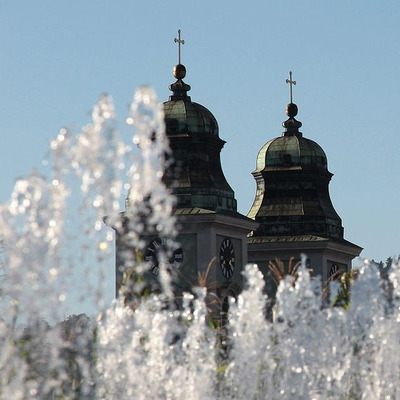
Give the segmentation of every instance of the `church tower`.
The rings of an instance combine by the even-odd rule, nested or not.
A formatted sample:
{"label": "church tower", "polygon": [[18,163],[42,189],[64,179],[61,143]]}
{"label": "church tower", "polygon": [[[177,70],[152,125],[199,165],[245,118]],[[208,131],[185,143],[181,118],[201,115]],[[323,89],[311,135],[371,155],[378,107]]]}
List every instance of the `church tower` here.
{"label": "church tower", "polygon": [[329,193],[329,183],[333,175],[328,169],[326,156],[322,148],[315,142],[304,137],[300,130],[302,123],[295,118],[298,112],[298,106],[292,102],[292,85],[296,83],[291,77],[286,82],[290,84],[290,102],[285,110],[288,118],[283,124],[285,130],[282,135],[267,142],[258,153],[254,175],[257,185],[256,195],[248,216],[258,222],[259,226],[248,239],[248,261],[256,263],[267,277],[268,271],[268,263],[278,258],[287,266],[291,257],[298,261],[301,253],[306,254],[308,264],[314,276],[321,275],[323,283],[337,273],[349,271],[351,267],[351,260],[360,254],[362,249],[344,239],[344,231],[341,219],[333,207]]}
{"label": "church tower", "polygon": [[[247,262],[247,235],[259,225],[255,221],[237,212],[237,204],[234,193],[224,175],[221,164],[220,153],[225,143],[219,136],[219,129],[217,121],[213,114],[205,107],[192,101],[188,93],[190,86],[183,81],[186,75],[186,68],[181,62],[180,47],[184,42],[179,35],[174,41],[178,43],[179,61],[172,71],[176,81],[170,85],[171,97],[163,104],[167,136],[171,152],[169,164],[163,178],[165,184],[176,198],[176,205],[174,211],[178,227],[178,233],[173,250],[168,256],[168,263],[172,274],[175,295],[179,298],[182,293],[190,291],[193,286],[207,286],[209,294],[222,303],[214,307],[217,312],[227,305],[228,296],[235,297],[240,293],[242,286],[242,268]],[[146,243],[139,256],[143,261],[146,270],[144,274],[146,287],[157,288],[159,268],[159,253],[164,251],[171,240],[160,236],[154,231],[144,231],[141,239]],[[123,280],[123,271],[127,268],[124,264],[123,254],[137,250],[124,247],[123,235],[129,235],[129,230],[116,234],[116,289],[118,293]],[[123,220],[126,213],[120,213]],[[124,227],[129,225],[124,221]]]}
{"label": "church tower", "polygon": [[178,273],[182,277],[180,285],[183,290],[188,290],[197,283],[199,275],[206,277],[207,285],[221,299],[231,296],[236,297],[242,289],[242,268],[247,262],[247,235],[259,225],[251,219],[238,213],[234,192],[226,180],[221,166],[220,153],[225,143],[219,136],[219,128],[216,118],[208,109],[192,100],[188,93],[191,87],[183,81],[186,75],[186,69],[180,59],[180,47],[184,42],[179,35],[174,41],[178,43],[179,55],[179,63],[173,68],[173,74],[176,80],[170,87],[172,94],[164,104],[166,131],[173,158],[172,162],[165,175],[164,181],[176,197],[177,201],[175,212],[178,224],[178,240],[182,250],[182,262]]}

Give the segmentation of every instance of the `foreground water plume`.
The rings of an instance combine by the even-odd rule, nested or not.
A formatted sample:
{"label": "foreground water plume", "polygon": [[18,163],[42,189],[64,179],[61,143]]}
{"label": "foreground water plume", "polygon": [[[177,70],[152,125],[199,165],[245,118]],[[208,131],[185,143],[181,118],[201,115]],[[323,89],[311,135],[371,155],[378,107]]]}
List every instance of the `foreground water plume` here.
{"label": "foreground water plume", "polygon": [[[148,227],[174,239],[177,233],[173,215],[174,199],[161,181],[169,153],[161,108],[152,89],[142,88],[136,93],[127,121],[134,129],[131,141],[125,144],[117,130],[115,111],[110,96],[103,95],[95,106],[91,122],[76,135],[63,127],[51,144],[50,170],[47,175],[35,171],[17,181],[9,203],[0,206],[0,223],[4,252],[4,277],[0,280],[2,312],[0,322],[0,399],[200,399],[383,399],[400,399],[398,380],[400,373],[400,274],[398,265],[393,264],[387,279],[382,280],[377,269],[366,261],[358,271],[351,288],[351,300],[348,307],[332,307],[333,299],[342,288],[332,283],[329,299],[321,299],[325,286],[319,279],[311,279],[304,261],[294,285],[291,277],[282,280],[278,289],[273,322],[265,318],[268,301],[264,293],[264,280],[256,265],[244,267],[244,289],[236,301],[230,304],[226,325],[212,324],[208,314],[205,287],[184,295],[181,308],[172,307],[168,274],[161,274],[164,292],[144,299],[129,307],[122,296],[106,308],[102,303],[104,281],[98,279],[111,264],[113,233],[106,229],[102,218],[107,217],[117,229],[125,229],[119,217],[120,199],[127,194],[126,211],[130,221],[127,244],[143,250],[142,234]],[[80,295],[91,300],[96,305],[97,319],[77,314],[64,320],[64,313],[75,286],[86,288]],[[126,253],[127,269],[143,267],[134,252]],[[79,220],[78,228],[72,229],[71,219]],[[47,323],[43,317],[59,322]],[[76,279],[85,280],[78,286]],[[76,196],[76,186],[82,195]],[[76,238],[83,231],[83,239]]]}

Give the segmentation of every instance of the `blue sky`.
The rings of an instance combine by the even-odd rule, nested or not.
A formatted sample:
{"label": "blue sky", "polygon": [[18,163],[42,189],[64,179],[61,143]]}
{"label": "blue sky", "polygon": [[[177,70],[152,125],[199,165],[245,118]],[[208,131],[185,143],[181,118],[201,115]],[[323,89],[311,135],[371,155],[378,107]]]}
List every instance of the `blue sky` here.
{"label": "blue sky", "polygon": [[177,48],[173,41],[180,27],[185,44],[182,49],[182,61],[187,67],[186,82],[192,86],[191,97],[211,110],[219,122],[221,137],[227,142],[222,152],[223,170],[236,195],[240,212],[247,214],[255,195],[255,182],[251,174],[254,169],[257,152],[266,141],[281,134],[289,92],[285,79],[291,69],[298,84],[294,87],[294,100],[298,105],[303,135],[318,142],[327,153],[329,170],[334,174],[330,187],[332,202],[343,221],[346,239],[364,247],[363,256],[379,260],[399,253],[398,230],[400,219],[399,205],[400,139],[397,114],[400,107],[399,89],[400,53],[398,42],[400,35],[400,3],[396,1],[323,1],[319,0],[233,1],[99,1],[9,0],[0,3],[1,60],[0,65],[0,181],[0,201],[8,201],[16,177],[27,175],[33,167],[39,167],[51,140],[62,126],[66,126],[78,132],[80,127],[90,121],[90,110],[99,95],[105,91],[114,97],[122,132],[135,87],[151,84],[162,101],[169,97],[168,85],[173,82],[172,68],[177,62]]}

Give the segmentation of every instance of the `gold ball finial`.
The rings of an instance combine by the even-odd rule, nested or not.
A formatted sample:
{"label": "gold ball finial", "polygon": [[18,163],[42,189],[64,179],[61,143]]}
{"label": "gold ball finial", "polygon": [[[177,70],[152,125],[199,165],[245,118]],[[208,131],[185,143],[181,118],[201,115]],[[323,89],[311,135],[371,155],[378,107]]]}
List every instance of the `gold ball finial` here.
{"label": "gold ball finial", "polygon": [[176,79],[183,79],[186,75],[186,69],[184,65],[182,64],[178,64],[174,66],[173,70],[173,74]]}
{"label": "gold ball finial", "polygon": [[298,112],[298,108],[296,104],[292,103],[289,103],[286,107],[286,115],[290,118],[292,118],[296,116]]}

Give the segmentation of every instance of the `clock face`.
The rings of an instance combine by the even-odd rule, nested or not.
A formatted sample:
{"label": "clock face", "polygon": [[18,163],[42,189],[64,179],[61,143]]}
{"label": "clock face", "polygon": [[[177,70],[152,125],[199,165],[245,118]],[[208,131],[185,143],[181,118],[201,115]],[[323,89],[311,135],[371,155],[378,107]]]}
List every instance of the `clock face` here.
{"label": "clock face", "polygon": [[230,279],[233,275],[234,268],[235,264],[235,258],[234,247],[232,242],[229,238],[225,238],[222,243],[220,247],[219,257],[221,270],[223,275],[226,279]]}
{"label": "clock face", "polygon": [[[157,276],[159,271],[159,255],[160,251],[161,251],[168,255],[167,244],[167,238],[156,238],[150,242],[145,251],[144,260],[148,266],[149,270],[153,275]],[[176,245],[172,250],[171,256],[167,259],[167,263],[177,269],[180,267],[183,261],[183,255],[182,248]]]}
{"label": "clock face", "polygon": [[338,279],[339,275],[339,266],[336,264],[332,264],[331,269],[330,267],[329,278],[335,279]]}

